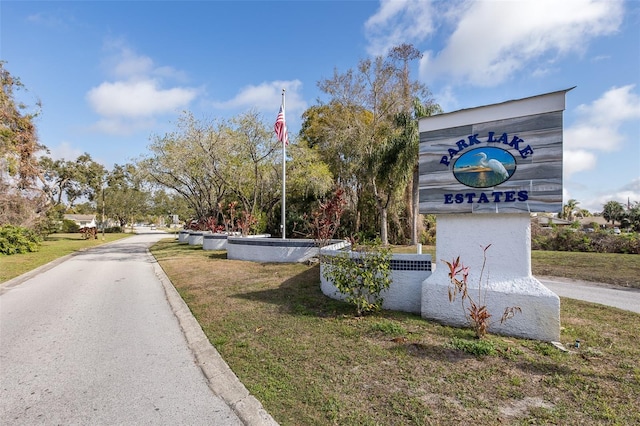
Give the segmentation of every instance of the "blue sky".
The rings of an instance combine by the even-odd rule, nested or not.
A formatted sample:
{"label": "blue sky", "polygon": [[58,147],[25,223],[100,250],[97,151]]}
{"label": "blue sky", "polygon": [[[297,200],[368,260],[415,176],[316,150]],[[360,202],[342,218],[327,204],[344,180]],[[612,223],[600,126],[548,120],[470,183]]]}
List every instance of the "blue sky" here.
{"label": "blue sky", "polygon": [[29,91],[20,98],[31,104],[40,99],[44,108],[37,122],[40,141],[50,149],[52,157],[70,160],[85,152],[108,167],[129,162],[144,154],[150,137],[171,131],[181,111],[190,110],[198,117],[227,118],[254,108],[268,121],[274,121],[279,108],[281,88],[286,88],[287,124],[293,136],[299,131],[301,113],[322,97],[316,82],[356,66],[359,59],[384,54],[390,46],[411,42],[424,56],[413,64],[412,74],[427,85],[444,111],[448,112],[577,87],[567,94],[564,124],[564,199],[577,198],[581,207],[597,212],[607,200],[640,202],[640,2],[611,0],[371,1],[201,1],[45,2],[3,0],[0,4],[0,57],[10,72],[21,79]]}

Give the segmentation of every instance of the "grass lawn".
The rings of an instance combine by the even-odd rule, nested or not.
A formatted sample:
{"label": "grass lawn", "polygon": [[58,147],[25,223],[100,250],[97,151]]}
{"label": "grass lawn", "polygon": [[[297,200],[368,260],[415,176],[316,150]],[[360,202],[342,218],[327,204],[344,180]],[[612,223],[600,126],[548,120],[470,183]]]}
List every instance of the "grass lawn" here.
{"label": "grass lawn", "polygon": [[[593,253],[533,250],[531,254],[532,272],[533,276],[542,276],[561,277],[598,283],[602,283],[626,287],[640,288],[640,256],[633,254]],[[440,259],[435,259],[435,246],[423,246],[423,253],[428,253],[432,255],[433,262],[437,265],[443,265]],[[416,253],[416,246],[394,246],[393,251],[404,253]]]}
{"label": "grass lawn", "polygon": [[640,256],[635,254],[593,253],[547,251],[537,250],[532,252],[532,272],[534,276],[549,276],[562,277],[587,281],[610,284],[627,287],[640,288]]}
{"label": "grass lawn", "polygon": [[[415,315],[386,311],[360,318],[354,316],[352,306],[324,297],[319,288],[319,267],[300,264],[266,264],[227,260],[225,252],[212,252],[166,240],[152,247],[153,253],[195,315],[210,340],[240,379],[281,425],[301,425],[559,424],[640,424],[640,345],[637,340],[640,314],[562,298],[561,307],[561,342],[568,347],[579,338],[582,345],[565,353],[544,342],[496,336],[480,341],[473,339],[471,330],[443,326]],[[622,276],[630,271],[637,277],[639,265],[637,256],[585,262],[585,268],[611,268],[602,277],[637,285],[637,278]],[[558,256],[533,256],[534,271],[566,271],[573,268]]]}
{"label": "grass lawn", "polygon": [[102,240],[102,234],[98,234],[98,239],[83,239],[80,233],[75,233],[71,234],[63,233],[50,235],[42,243],[38,252],[13,255],[0,255],[0,283],[16,277],[59,258],[79,250],[99,245],[120,239],[132,235],[123,233],[117,234],[105,233],[105,240]]}

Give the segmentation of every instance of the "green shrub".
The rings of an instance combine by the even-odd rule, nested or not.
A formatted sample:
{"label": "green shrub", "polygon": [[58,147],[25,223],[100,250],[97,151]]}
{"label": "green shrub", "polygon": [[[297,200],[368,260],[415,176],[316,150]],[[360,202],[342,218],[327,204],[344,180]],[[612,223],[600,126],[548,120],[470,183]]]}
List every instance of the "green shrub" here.
{"label": "green shrub", "polygon": [[603,231],[587,233],[570,229],[562,229],[558,228],[546,229],[532,226],[531,243],[532,249],[537,250],[563,251],[586,252],[640,254],[640,237],[638,233],[616,235]]}
{"label": "green shrub", "polygon": [[345,294],[347,302],[356,306],[357,315],[360,316],[367,312],[373,312],[380,309],[383,301],[380,295],[383,290],[388,289],[391,283],[391,250],[386,247],[381,247],[379,242],[364,245],[354,252],[344,251],[335,256],[325,256],[322,261],[328,264],[323,273],[325,278],[333,283],[340,293]]}
{"label": "green shrub", "polygon": [[0,254],[10,255],[31,252],[36,252],[39,248],[39,244],[41,240],[37,233],[26,228],[9,225],[0,226]]}
{"label": "green shrub", "polygon": [[63,219],[62,222],[61,228],[61,232],[66,233],[75,233],[79,232],[80,226],[74,221],[67,219]]}

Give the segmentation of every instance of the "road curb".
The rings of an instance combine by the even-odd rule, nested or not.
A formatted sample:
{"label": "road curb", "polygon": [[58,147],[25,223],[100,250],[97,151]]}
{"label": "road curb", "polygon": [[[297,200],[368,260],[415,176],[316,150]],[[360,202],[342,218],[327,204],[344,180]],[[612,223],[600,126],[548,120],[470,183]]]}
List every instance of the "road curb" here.
{"label": "road curb", "polygon": [[229,406],[238,416],[245,425],[250,426],[278,425],[256,398],[252,396],[246,388],[233,372],[209,341],[201,327],[155,258],[149,253],[154,260],[153,264],[155,273],[162,284],[168,301],[178,321],[189,346],[195,357],[197,363],[205,376],[212,391],[226,402]]}

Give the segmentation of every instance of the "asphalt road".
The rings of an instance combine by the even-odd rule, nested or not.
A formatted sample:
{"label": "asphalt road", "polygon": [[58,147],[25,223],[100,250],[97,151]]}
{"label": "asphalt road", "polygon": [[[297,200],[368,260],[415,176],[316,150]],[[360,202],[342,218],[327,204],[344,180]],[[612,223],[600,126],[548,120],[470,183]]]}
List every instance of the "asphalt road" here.
{"label": "asphalt road", "polygon": [[44,272],[16,285],[1,286],[0,302],[0,423],[7,425],[63,424],[146,425],[241,425],[246,423],[213,388],[225,389],[225,375],[215,383],[216,373],[202,371],[203,359],[197,360],[158,276],[158,265],[146,250],[149,245],[167,234],[139,235],[95,248],[69,258]]}
{"label": "asphalt road", "polygon": [[541,277],[537,277],[540,282],[559,296],[596,303],[634,312],[640,313],[640,289],[617,287],[603,284],[589,283],[572,280],[567,280],[559,278]]}

